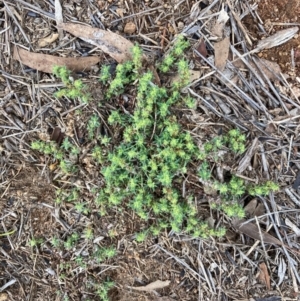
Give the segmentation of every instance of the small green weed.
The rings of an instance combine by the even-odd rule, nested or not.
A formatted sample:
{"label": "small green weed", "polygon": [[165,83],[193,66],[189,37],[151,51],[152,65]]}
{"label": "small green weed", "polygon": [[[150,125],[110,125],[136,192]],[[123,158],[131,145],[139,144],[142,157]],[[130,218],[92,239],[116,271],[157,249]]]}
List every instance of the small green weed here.
{"label": "small green weed", "polygon": [[[137,242],[143,242],[150,234],[156,235],[168,229],[178,232],[185,232],[195,237],[222,236],[225,232],[224,228],[215,229],[211,228],[199,218],[196,206],[191,200],[192,196],[182,197],[179,189],[181,180],[188,171],[192,162],[199,162],[198,176],[203,185],[209,185],[218,192],[219,196],[216,201],[210,204],[211,208],[221,210],[230,217],[244,217],[244,210],[238,202],[243,195],[262,195],[278,190],[278,186],[270,181],[263,184],[250,186],[242,179],[232,174],[230,179],[223,183],[214,180],[212,172],[214,164],[218,164],[222,159],[217,153],[222,149],[226,149],[235,155],[244,154],[245,148],[246,136],[237,129],[230,130],[226,135],[218,136],[203,144],[202,150],[197,147],[191,135],[183,130],[174,111],[175,106],[185,105],[191,108],[195,107],[195,100],[189,96],[182,96],[181,89],[189,83],[189,70],[188,63],[184,58],[184,51],[189,45],[184,36],[179,36],[173,47],[158,67],[161,72],[177,71],[180,78],[169,87],[160,87],[154,84],[152,71],[142,69],[142,51],[137,45],[132,48],[132,60],[117,66],[115,76],[111,75],[110,66],[103,66],[100,73],[99,80],[103,87],[107,101],[129,90],[136,91],[136,101],[134,113],[126,114],[118,110],[112,111],[106,120],[113,130],[119,131],[120,143],[113,145],[109,137],[97,134],[101,119],[96,115],[91,116],[87,124],[88,137],[94,144],[90,155],[99,167],[106,184],[98,191],[95,202],[101,215],[105,214],[110,207],[114,207],[131,209],[150,226],[135,234]],[[80,149],[66,138],[60,148],[53,142],[32,141],[32,148],[56,159],[61,170],[68,175],[76,172],[76,168],[69,159],[70,155],[79,155]],[[53,71],[67,87],[57,92],[58,97],[64,96],[81,98],[84,102],[88,100],[87,88],[79,81],[70,79],[70,72],[63,67],[58,67]],[[66,202],[74,202],[74,208],[78,213],[89,214],[89,209],[85,203],[79,200],[79,192],[76,188],[68,192],[58,192],[55,202],[59,204]],[[114,250],[98,249],[94,255],[99,262],[113,256]],[[73,247],[76,240],[69,236],[63,245],[68,249]],[[84,235],[84,239],[93,239],[93,232],[86,228]]]}
{"label": "small green weed", "polygon": [[88,103],[90,96],[87,90],[87,88],[85,84],[83,84],[82,80],[78,79],[74,80],[71,76],[71,72],[64,66],[56,66],[53,68],[53,72],[56,77],[60,78],[65,86],[66,87],[56,92],[55,95],[58,98],[67,97],[74,100],[74,99],[78,99],[84,103]]}

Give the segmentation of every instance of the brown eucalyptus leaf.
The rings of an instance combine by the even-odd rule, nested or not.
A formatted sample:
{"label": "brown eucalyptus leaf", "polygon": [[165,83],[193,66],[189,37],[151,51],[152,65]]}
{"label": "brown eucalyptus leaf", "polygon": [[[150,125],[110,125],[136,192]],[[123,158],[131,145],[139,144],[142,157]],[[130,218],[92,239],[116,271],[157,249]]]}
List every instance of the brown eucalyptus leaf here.
{"label": "brown eucalyptus leaf", "polygon": [[59,27],[77,37],[89,43],[98,47],[113,58],[119,63],[122,63],[131,59],[131,49],[134,45],[129,41],[121,36],[115,33],[100,29],[90,27],[85,25],[72,23],[61,23]]}
{"label": "brown eucalyptus leaf", "polygon": [[80,71],[89,70],[93,66],[97,64],[100,60],[100,58],[96,56],[84,57],[74,57],[70,58],[60,57],[39,53],[30,52],[19,47],[15,46],[13,54],[13,58],[19,61],[23,64],[28,66],[31,68],[44,72],[49,73],[53,73],[53,66],[66,66],[69,70],[76,71]]}
{"label": "brown eucalyptus leaf", "polygon": [[234,220],[233,223],[234,227],[240,232],[256,240],[263,241],[263,243],[264,243],[281,246],[284,245],[282,242],[268,233],[259,229],[257,225],[258,224],[250,223],[245,223],[245,220]]}
{"label": "brown eucalyptus leaf", "polygon": [[130,288],[139,291],[150,291],[163,288],[169,286],[170,282],[169,280],[164,281],[158,280],[155,281],[145,286],[133,287],[128,287]]}
{"label": "brown eucalyptus leaf", "polygon": [[259,264],[260,271],[258,277],[261,283],[265,284],[268,290],[272,289],[271,288],[270,282],[270,278],[268,270],[266,264],[263,262]]}
{"label": "brown eucalyptus leaf", "polygon": [[214,47],[215,55],[215,65],[218,70],[223,71],[226,65],[226,62],[228,58],[229,53],[230,43],[229,37],[227,37],[225,38],[219,42],[215,43]]}
{"label": "brown eucalyptus leaf", "polygon": [[38,46],[40,47],[44,47],[52,43],[58,39],[59,35],[60,34],[54,33],[53,33],[48,36],[39,40],[38,42]]}

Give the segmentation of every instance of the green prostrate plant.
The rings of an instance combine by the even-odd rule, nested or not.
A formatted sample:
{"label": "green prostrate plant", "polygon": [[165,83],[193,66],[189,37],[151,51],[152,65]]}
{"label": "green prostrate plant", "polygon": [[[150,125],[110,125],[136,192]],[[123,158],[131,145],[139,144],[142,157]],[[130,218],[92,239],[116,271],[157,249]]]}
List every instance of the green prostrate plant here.
{"label": "green prostrate plant", "polygon": [[[176,40],[174,45],[169,52],[165,57],[162,62],[160,66],[160,70],[165,73],[169,71],[176,61],[179,58],[183,57],[184,53],[184,52],[190,45],[183,35],[179,35]],[[179,73],[181,72],[180,67],[179,65],[178,68]]]}
{"label": "green prostrate plant", "polygon": [[79,79],[74,80],[71,76],[71,72],[64,66],[54,66],[53,71],[54,75],[62,80],[62,81],[65,86],[65,88],[58,90],[55,94],[56,97],[59,98],[63,97],[67,97],[73,100],[74,99],[79,99],[82,103],[87,103],[90,97],[90,96],[87,90],[87,86]]}
{"label": "green prostrate plant", "polygon": [[89,119],[87,127],[89,139],[93,139],[95,137],[95,133],[96,129],[100,127],[100,121],[98,116],[96,115],[94,115]]}
{"label": "green prostrate plant", "polygon": [[[192,216],[192,204],[182,197],[176,187],[175,182],[181,183],[182,175],[186,173],[191,161],[196,159],[197,148],[190,134],[183,131],[175,115],[172,110],[172,106],[184,102],[180,92],[181,88],[188,83],[188,66],[186,60],[176,58],[182,55],[184,49],[187,45],[184,38],[178,37],[178,43],[171,52],[175,58],[173,62],[179,73],[179,80],[168,89],[164,87],[159,87],[153,83],[153,73],[141,70],[142,51],[136,46],[132,49],[133,60],[117,67],[115,78],[111,81],[107,91],[107,96],[118,95],[126,89],[130,89],[130,85],[136,85],[137,92],[135,110],[131,115],[122,113],[117,110],[112,112],[108,119],[108,123],[118,129],[123,128],[122,132],[123,140],[104,157],[98,148],[93,150],[93,156],[97,162],[102,162],[101,172],[105,180],[105,186],[99,192],[95,202],[98,206],[101,214],[105,214],[109,207],[129,207],[144,221],[152,221],[150,227],[139,232],[135,236],[137,241],[141,242],[145,240],[148,234],[157,235],[166,229],[171,229],[176,232],[185,231],[195,236],[207,237],[211,235],[220,235],[224,233],[224,229],[213,229],[197,218],[196,213]],[[186,228],[185,224],[189,224],[189,229]]]}
{"label": "green prostrate plant", "polygon": [[240,154],[244,153],[245,149],[245,145],[246,137],[245,135],[241,133],[239,129],[233,129],[228,132],[228,134],[224,137],[226,142],[228,143],[228,147],[235,152]]}
{"label": "green prostrate plant", "polygon": [[76,156],[80,153],[80,149],[69,141],[68,138],[65,138],[60,148],[54,141],[47,142],[43,141],[33,141],[31,144],[31,148],[40,152],[44,154],[52,157],[57,160],[59,164],[58,165],[60,169],[63,173],[68,174],[74,173],[76,172],[76,168],[70,159],[70,156]]}
{"label": "green prostrate plant", "polygon": [[100,299],[102,301],[109,301],[108,293],[110,289],[114,287],[114,285],[115,285],[113,281],[110,281],[109,279],[105,281],[102,284],[98,285],[97,286],[96,293]]}
{"label": "green prostrate plant", "polygon": [[249,195],[265,195],[273,191],[277,191],[279,188],[277,184],[271,181],[267,181],[266,183],[258,185],[247,185],[243,179],[232,174],[230,180],[224,181],[222,183],[214,180],[211,172],[211,165],[219,163],[222,157],[217,155],[219,150],[223,147],[226,147],[235,154],[242,154],[245,150],[246,136],[237,129],[233,129],[223,136],[218,136],[203,145],[203,148],[198,155],[198,159],[202,161],[199,167],[198,172],[199,179],[203,184],[205,186],[211,187],[219,193],[219,197],[215,198],[215,200],[210,203],[211,208],[221,210],[230,217],[244,218],[245,214],[243,207],[239,202],[242,196]]}
{"label": "green prostrate plant", "polygon": [[111,67],[108,65],[103,65],[101,68],[99,79],[102,84],[107,84],[111,78],[111,72],[110,74]]}

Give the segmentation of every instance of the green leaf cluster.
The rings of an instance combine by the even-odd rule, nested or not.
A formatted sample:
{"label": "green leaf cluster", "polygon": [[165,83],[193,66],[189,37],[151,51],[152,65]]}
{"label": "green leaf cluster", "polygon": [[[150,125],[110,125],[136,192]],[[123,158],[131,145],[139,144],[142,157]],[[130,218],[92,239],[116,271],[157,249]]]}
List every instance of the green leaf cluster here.
{"label": "green leaf cluster", "polygon": [[54,95],[58,98],[67,97],[71,99],[80,99],[83,103],[87,103],[89,101],[90,97],[90,96],[87,90],[87,86],[83,83],[81,79],[72,80],[71,75],[70,77],[71,73],[65,66],[54,66],[53,68],[53,72],[55,76],[61,79],[65,87],[65,88],[58,90]]}
{"label": "green leaf cluster", "polygon": [[[118,65],[115,78],[111,80],[107,95],[111,96],[121,93],[130,83],[135,84],[137,89],[135,112],[131,115],[126,115],[118,111],[113,111],[108,118],[108,124],[117,125],[123,127],[123,141],[105,156],[97,146],[92,153],[95,160],[102,165],[101,172],[105,180],[106,186],[99,192],[95,201],[99,208],[101,214],[105,214],[108,207],[130,207],[143,221],[155,220],[149,228],[136,234],[136,240],[140,242],[144,241],[149,233],[156,235],[166,229],[171,229],[176,232],[185,231],[195,236],[206,237],[210,235],[217,235],[224,232],[209,228],[207,224],[198,219],[196,210],[191,210],[191,205],[184,199],[180,195],[174,184],[175,179],[180,181],[180,177],[187,172],[187,168],[191,161],[196,159],[198,149],[189,133],[183,131],[175,115],[172,111],[172,107],[183,100],[180,90],[188,81],[188,66],[186,61],[182,59],[173,62],[177,67],[179,78],[178,82],[168,89],[164,87],[159,87],[153,83],[153,75],[150,71],[142,72],[141,67],[142,52],[136,45],[133,51],[133,60],[122,65]],[[179,38],[179,43],[174,49],[173,53],[175,57],[181,56],[186,45],[185,39]],[[189,224],[188,230],[184,225]]]}
{"label": "green leaf cluster", "polygon": [[[184,56],[184,52],[190,45],[188,41],[183,35],[179,35],[176,40],[174,44],[174,45],[169,52],[165,57],[162,62],[160,66],[160,70],[165,73],[169,71],[175,63],[177,59],[182,57]],[[183,63],[179,63],[182,61],[179,61],[178,66],[178,72],[181,73],[182,71],[182,67],[185,69],[185,66],[180,66]]]}
{"label": "green leaf cluster", "polygon": [[209,159],[217,163],[221,158],[216,154],[221,148],[226,146],[234,153],[243,153],[245,150],[245,145],[246,137],[237,129],[232,129],[225,135],[216,137],[203,145],[203,150],[198,153],[198,159],[202,160],[198,170],[198,175],[204,185],[212,186],[219,194],[219,198],[216,198],[216,201],[210,204],[211,208],[221,210],[230,217],[244,218],[245,214],[243,207],[239,203],[239,199],[246,194],[251,195],[265,195],[273,191],[277,191],[279,188],[278,184],[271,181],[258,185],[247,185],[243,179],[237,176],[232,175],[230,180],[222,183],[213,180],[208,159]]}
{"label": "green leaf cluster", "polygon": [[39,140],[33,141],[31,144],[31,148],[40,152],[46,155],[47,155],[51,156],[59,162],[59,166],[62,172],[66,174],[74,173],[76,170],[76,168],[72,163],[69,158],[70,154],[73,155],[77,155],[80,153],[80,149],[69,141],[67,136],[63,141],[60,148],[54,141],[47,142]]}

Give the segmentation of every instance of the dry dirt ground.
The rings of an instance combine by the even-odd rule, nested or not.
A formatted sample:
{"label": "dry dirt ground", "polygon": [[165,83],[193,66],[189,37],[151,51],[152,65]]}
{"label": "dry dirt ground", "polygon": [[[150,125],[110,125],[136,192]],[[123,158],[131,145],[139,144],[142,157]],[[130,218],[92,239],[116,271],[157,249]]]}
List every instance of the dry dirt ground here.
{"label": "dry dirt ground", "polygon": [[[58,206],[55,202],[57,189],[75,183],[85,188],[81,197],[87,200],[92,199],[92,188],[100,184],[101,180],[95,168],[87,161],[83,160],[81,177],[56,180],[54,163],[44,156],[31,151],[29,145],[35,139],[48,139],[57,126],[64,128],[70,137],[82,142],[82,148],[88,147],[86,123],[101,97],[101,91],[93,89],[95,103],[78,115],[73,109],[75,105],[67,101],[53,102],[52,94],[58,87],[53,76],[33,69],[12,59],[13,45],[19,45],[30,51],[70,57],[90,53],[98,55],[101,62],[115,63],[110,57],[88,43],[75,38],[66,32],[62,38],[42,47],[38,44],[41,39],[57,32],[54,15],[55,1],[37,0],[0,0],[0,177],[0,235],[0,300],[101,300],[96,294],[96,285],[109,278],[116,283],[109,293],[110,300],[172,301],[177,300],[254,300],[259,301],[299,300],[299,239],[298,194],[292,194],[293,202],[286,195],[285,188],[290,188],[294,182],[299,168],[298,157],[298,118],[300,106],[287,101],[285,105],[291,113],[295,122],[286,127],[280,120],[291,117],[279,107],[269,107],[272,117],[252,111],[249,116],[243,106],[241,125],[247,125],[251,119],[255,120],[247,129],[252,142],[256,137],[265,142],[266,156],[255,155],[250,164],[254,166],[251,176],[261,169],[261,164],[267,164],[270,176],[280,181],[283,189],[274,196],[279,207],[274,206],[269,197],[256,200],[246,199],[245,204],[251,204],[247,210],[251,219],[274,237],[283,240],[280,245],[267,241],[266,236],[253,236],[237,232],[229,220],[218,214],[212,214],[215,223],[223,222],[229,227],[225,237],[220,239],[192,239],[186,236],[167,233],[158,238],[148,240],[142,244],[135,243],[134,235],[142,225],[133,213],[112,210],[103,218],[92,204],[89,216],[75,214],[71,204]],[[215,1],[174,1],[114,1],[66,0],[61,2],[65,20],[69,22],[80,22],[118,33],[133,42],[138,42],[147,53],[157,59],[163,56],[174,36],[192,23],[202,26],[193,16]],[[262,0],[257,2],[258,8],[243,18],[241,22],[255,45],[258,41],[283,29],[299,24],[300,0]],[[282,72],[289,75],[288,81],[296,87],[300,73],[300,34],[283,45],[259,52],[257,56],[278,63]],[[190,116],[190,122],[199,122],[199,136],[205,138],[232,123],[202,103]],[[51,240],[55,235],[63,239],[75,231],[81,235],[87,226],[92,227],[98,242],[93,244],[82,239],[76,248],[68,251],[53,247]],[[117,256],[103,263],[89,262],[88,256],[96,245],[113,246],[117,249]],[[253,1],[220,1],[211,10],[218,13],[227,2],[233,7],[242,3],[245,11],[249,5],[256,5]],[[171,281],[166,287],[148,292],[133,289],[157,281]],[[96,87],[99,65],[90,71],[79,74]],[[208,65],[197,59],[197,54],[191,52],[189,59],[197,66],[209,69]],[[87,267],[80,265],[76,259],[84,249]],[[264,128],[265,132],[258,130],[259,124],[274,118],[275,122]],[[32,239],[43,239],[39,246],[29,246]],[[207,56],[214,54],[210,44],[206,43]],[[254,219],[265,214],[277,219]],[[200,38],[189,33],[188,37],[196,43]],[[211,83],[218,85],[217,78],[211,77]],[[209,212],[208,206],[204,203],[202,210]],[[294,67],[290,56],[294,49]],[[232,114],[232,120],[237,120],[236,115]],[[112,107],[119,106],[116,100]],[[204,193],[201,186],[198,194]],[[203,35],[210,33],[204,30]]]}

